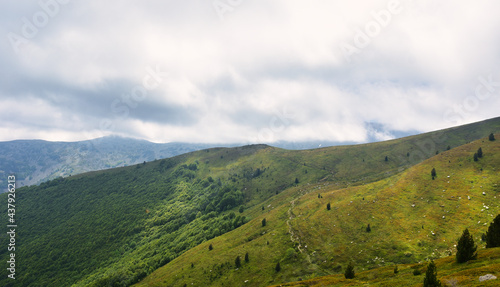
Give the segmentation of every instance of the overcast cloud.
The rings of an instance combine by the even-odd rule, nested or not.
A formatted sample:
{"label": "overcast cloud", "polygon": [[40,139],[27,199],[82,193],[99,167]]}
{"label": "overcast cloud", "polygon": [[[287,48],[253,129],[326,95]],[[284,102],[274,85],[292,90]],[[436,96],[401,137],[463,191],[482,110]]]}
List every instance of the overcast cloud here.
{"label": "overcast cloud", "polygon": [[312,140],[363,142],[374,136],[381,141],[402,132],[425,132],[500,116],[500,1],[415,1],[247,0],[134,1],[130,0],[59,0],[23,1],[5,0],[0,11],[0,124],[0,140],[37,139],[60,141],[85,140],[111,134],[139,138],[157,142],[183,141],[189,142],[245,143]]}

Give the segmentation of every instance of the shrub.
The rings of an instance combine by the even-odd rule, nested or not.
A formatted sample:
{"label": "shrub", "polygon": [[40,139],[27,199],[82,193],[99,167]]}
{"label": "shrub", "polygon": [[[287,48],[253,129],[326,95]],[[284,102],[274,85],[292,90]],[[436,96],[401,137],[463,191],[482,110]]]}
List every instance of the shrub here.
{"label": "shrub", "polygon": [[296,257],[296,252],[294,248],[288,248],[285,253],[286,260],[287,259],[291,259]]}
{"label": "shrub", "polygon": [[470,260],[476,259],[477,255],[476,251],[477,247],[474,243],[473,237],[469,233],[468,229],[465,229],[457,244],[457,250],[456,259],[458,263],[462,263],[466,262]]}
{"label": "shrub", "polygon": [[211,243],[208,248],[210,252],[212,249],[213,251],[213,247]]}
{"label": "shrub", "polygon": [[434,167],[431,171],[431,176],[433,180],[437,175],[437,173]]}
{"label": "shrub", "polygon": [[280,272],[281,270],[280,262],[279,261],[275,267],[275,271],[277,272]]}
{"label": "shrub", "polygon": [[397,264],[394,268],[394,274],[398,274],[399,272]]}
{"label": "shrub", "polygon": [[346,268],[344,275],[346,279],[353,279],[355,276],[354,267],[351,261]]}
{"label": "shrub", "polygon": [[496,140],[495,139],[494,135],[492,132],[489,136],[489,140],[492,141]]}
{"label": "shrub", "polygon": [[475,152],[473,158],[475,162],[477,162],[479,157],[478,156],[477,152],[476,154]]}
{"label": "shrub", "polygon": [[416,269],[413,271],[413,275],[416,276],[421,275],[421,273],[420,269]]}
{"label": "shrub", "polygon": [[440,287],[442,286],[440,281],[437,278],[437,273],[436,266],[433,261],[431,261],[428,266],[424,280],[424,287]]}
{"label": "shrub", "polygon": [[499,214],[490,225],[486,234],[486,248],[500,247],[500,214]]}

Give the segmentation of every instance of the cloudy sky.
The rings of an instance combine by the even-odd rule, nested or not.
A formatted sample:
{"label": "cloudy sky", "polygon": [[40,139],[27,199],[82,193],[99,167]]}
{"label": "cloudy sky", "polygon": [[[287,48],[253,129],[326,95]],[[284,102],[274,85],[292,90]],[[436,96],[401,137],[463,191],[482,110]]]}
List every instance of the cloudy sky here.
{"label": "cloudy sky", "polygon": [[112,134],[161,142],[182,141],[189,142],[246,143],[284,141],[311,141],[364,142],[371,139],[384,140],[399,134],[430,131],[500,116],[500,1],[435,1],[385,0],[381,1],[289,0],[188,0],[184,1],[80,0],[55,0],[25,1],[3,0],[0,16],[0,140],[39,139],[58,141],[86,140]]}

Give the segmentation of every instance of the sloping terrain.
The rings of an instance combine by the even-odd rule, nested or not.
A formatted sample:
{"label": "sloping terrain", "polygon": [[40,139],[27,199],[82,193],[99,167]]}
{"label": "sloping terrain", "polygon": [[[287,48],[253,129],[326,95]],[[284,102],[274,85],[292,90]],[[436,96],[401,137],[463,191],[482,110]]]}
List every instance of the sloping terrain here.
{"label": "sloping terrain", "polygon": [[9,174],[16,174],[18,186],[26,186],[36,184],[60,177],[64,177],[86,172],[130,165],[174,156],[193,151],[211,147],[215,145],[203,144],[173,143],[158,144],[142,140],[110,136],[92,140],[77,142],[51,142],[39,140],[20,140],[5,142],[0,142],[0,184],[4,185],[4,178]]}
{"label": "sloping terrain", "polygon": [[[485,138],[441,153],[403,172],[377,182],[339,189],[334,183],[323,183],[292,188],[284,192],[281,198],[272,198],[269,202],[270,208],[259,211],[260,215],[242,227],[206,242],[190,250],[144,279],[137,286],[233,286],[262,286],[314,278],[318,276],[341,273],[348,262],[353,262],[359,272],[379,267],[422,262],[451,255],[456,252],[455,244],[464,229],[468,227],[480,249],[484,247],[481,237],[495,216],[500,213],[500,141],[489,141]],[[239,255],[242,260],[247,252],[250,260],[237,269],[234,262]],[[481,159],[474,161],[473,155],[481,147],[484,153]],[[433,180],[430,173],[434,167],[438,176]],[[277,272],[275,268],[279,261],[281,270]],[[266,217],[266,226],[262,226],[261,221]],[[208,249],[209,244],[213,246],[213,250]],[[331,208],[327,209],[328,202]]]}
{"label": "sloping terrain", "polygon": [[[293,287],[308,287],[331,286],[381,286],[389,287],[396,286],[411,286],[420,287],[423,283],[427,266],[427,262],[422,263],[397,265],[398,273],[394,273],[394,266],[387,266],[360,272],[356,274],[354,279],[345,279],[344,275],[334,275],[317,278],[305,281],[276,285],[274,286]],[[435,260],[437,268],[437,277],[444,286],[499,286],[500,264],[500,248],[493,248],[491,249],[479,250],[477,260],[470,261],[465,264],[460,264],[456,263],[455,256],[450,256]],[[487,274],[492,274],[498,278],[494,280],[484,281],[480,282],[478,278]],[[419,270],[421,275],[414,275],[414,270]]]}
{"label": "sloping terrain", "polygon": [[[16,174],[18,187],[41,183],[53,179],[87,172],[131,165],[170,157],[198,150],[221,146],[217,144],[171,143],[159,144],[141,140],[111,136],[91,140],[76,142],[51,142],[39,140],[20,140],[5,142],[0,142],[0,186],[5,186],[4,178],[9,174]],[[454,133],[441,134],[434,132],[432,137],[423,134],[422,140],[413,147],[415,151],[410,158],[399,158],[398,160],[417,162],[428,157],[438,149],[444,149],[448,146],[442,146],[442,142],[448,142],[452,145],[457,146],[479,138],[486,134],[500,129],[500,119],[496,118],[485,121],[451,129]],[[274,142],[273,146],[287,149],[300,150],[321,146],[332,146],[341,144],[337,142],[282,142]],[[223,145],[229,147],[240,146],[237,144]],[[5,192],[6,188],[1,187],[0,192]]]}
{"label": "sloping terrain", "polygon": [[[477,131],[498,131],[499,119],[385,142],[361,145],[332,147],[301,151],[291,151],[260,145],[231,148],[215,148],[131,166],[87,173],[54,180],[35,186],[21,188],[16,191],[16,219],[19,225],[16,257],[21,263],[17,268],[18,278],[15,282],[0,278],[2,286],[127,286],[137,282],[161,266],[176,272],[170,279],[199,278],[199,284],[240,283],[241,274],[235,273],[228,263],[234,263],[235,251],[244,252],[248,243],[251,247],[249,266],[253,266],[250,281],[256,286],[330,274],[345,258],[328,249],[332,239],[318,240],[318,236],[333,234],[318,228],[326,220],[342,222],[344,218],[353,218],[336,210],[360,207],[379,210],[392,201],[379,199],[398,192],[389,188],[407,178],[414,170],[408,168],[440,152],[434,159],[447,155],[465,165],[470,158],[470,148],[464,150],[464,159],[456,153],[462,149],[461,145],[479,136]],[[341,237],[344,242],[358,242],[367,235],[361,231],[367,223],[372,224],[372,234],[383,231],[382,216],[368,222],[368,213],[361,212],[356,227],[350,225],[339,231],[356,238]],[[484,156],[477,164],[494,165],[496,142],[483,144]],[[437,166],[437,180],[428,180],[430,169],[422,172],[427,184],[442,184],[447,169]],[[7,205],[0,205],[0,216],[7,222]],[[410,243],[397,243],[395,247],[413,251]],[[213,252],[207,254],[195,252],[208,250],[207,242],[213,242]],[[0,249],[0,260],[6,260],[9,255],[6,249]],[[273,270],[278,261],[282,263],[283,271],[276,274]],[[332,200],[330,213],[324,213],[326,200]],[[411,256],[422,259],[427,253],[414,251]],[[217,265],[219,269],[208,280],[206,275]],[[493,189],[481,177],[477,177],[486,188]],[[268,224],[262,228],[262,217],[268,218]],[[370,200],[380,205],[361,205]],[[2,233],[0,239],[6,243],[7,233]],[[420,189],[410,190],[415,198]],[[7,194],[1,194],[0,200],[7,201]],[[401,213],[407,212],[408,206],[402,205]],[[346,256],[362,250],[352,249]],[[491,171],[484,167],[485,177]],[[311,225],[304,227],[303,218]],[[357,199],[366,197],[364,201],[354,200],[354,194]],[[492,213],[496,208],[493,204],[489,209]],[[202,277],[190,272],[201,272]],[[414,227],[418,220],[409,223]],[[474,148],[478,141],[469,145]]]}

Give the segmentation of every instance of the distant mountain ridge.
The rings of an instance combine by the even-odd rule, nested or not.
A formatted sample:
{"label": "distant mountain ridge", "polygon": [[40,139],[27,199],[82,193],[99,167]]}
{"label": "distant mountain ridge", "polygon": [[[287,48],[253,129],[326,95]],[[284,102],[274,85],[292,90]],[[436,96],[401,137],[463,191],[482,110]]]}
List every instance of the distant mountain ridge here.
{"label": "distant mountain ridge", "polygon": [[[215,147],[236,147],[244,144],[183,143],[179,142],[165,143],[155,143],[144,140],[114,136],[109,136],[91,140],[74,142],[55,142],[40,140],[19,140],[0,142],[0,183],[1,185],[8,174],[16,174],[18,186],[24,186],[38,184],[52,179],[74,175],[85,172],[93,171],[125,166],[171,157],[190,152]],[[300,142],[289,142],[281,141],[272,145],[281,148],[298,150],[338,145],[341,143],[320,141]]]}
{"label": "distant mountain ridge", "polygon": [[[6,186],[4,182],[8,174],[16,174],[18,187],[39,184],[60,177],[65,177],[87,172],[131,165],[175,156],[194,151],[217,147],[234,147],[246,145],[242,143],[227,144],[209,143],[185,143],[181,142],[161,143],[155,143],[144,140],[114,136],[108,136],[85,141],[69,142],[55,142],[40,140],[19,140],[0,142],[0,186]],[[343,145],[354,145],[360,143],[354,142],[345,142],[323,141],[279,141],[268,145],[289,150],[302,150]],[[368,132],[367,143],[381,141],[377,134],[386,134],[392,137],[401,138],[417,134],[417,131],[405,132],[389,130],[382,125],[375,123],[366,123]],[[498,122],[499,117],[481,122],[484,124]],[[0,193],[6,191],[6,187],[0,188]],[[474,141],[478,136],[469,138]]]}
{"label": "distant mountain ridge", "polygon": [[85,172],[105,169],[130,165],[162,158],[166,158],[193,151],[215,146],[208,144],[176,143],[157,144],[148,141],[112,136],[92,140],[76,142],[52,142],[40,140],[18,140],[6,142],[0,142],[0,182],[4,179],[6,174],[16,174],[19,186],[38,184],[59,177],[64,177]]}

